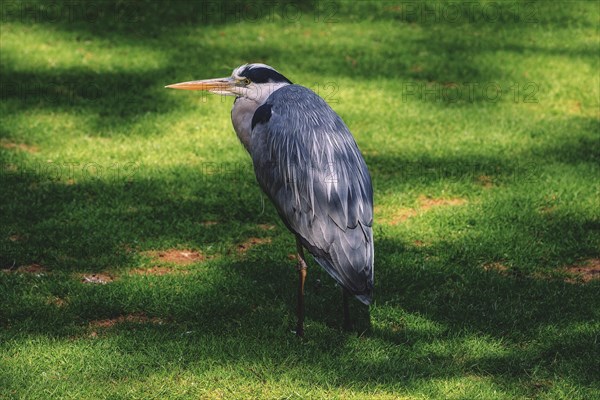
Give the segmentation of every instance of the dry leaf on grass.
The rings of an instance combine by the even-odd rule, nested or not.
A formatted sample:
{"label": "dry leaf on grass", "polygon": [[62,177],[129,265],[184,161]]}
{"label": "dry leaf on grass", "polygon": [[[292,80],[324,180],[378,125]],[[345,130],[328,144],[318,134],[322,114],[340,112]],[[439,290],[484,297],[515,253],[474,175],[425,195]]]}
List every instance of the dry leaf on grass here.
{"label": "dry leaf on grass", "polygon": [[106,284],[114,281],[114,278],[110,275],[103,273],[97,273],[93,274],[83,274],[81,280],[82,283],[89,284]]}
{"label": "dry leaf on grass", "polygon": [[591,258],[578,265],[570,266],[565,268],[565,271],[576,279],[571,278],[567,278],[566,281],[570,283],[575,283],[579,280],[585,283],[589,282],[596,279],[600,279],[600,259],[596,258]]}

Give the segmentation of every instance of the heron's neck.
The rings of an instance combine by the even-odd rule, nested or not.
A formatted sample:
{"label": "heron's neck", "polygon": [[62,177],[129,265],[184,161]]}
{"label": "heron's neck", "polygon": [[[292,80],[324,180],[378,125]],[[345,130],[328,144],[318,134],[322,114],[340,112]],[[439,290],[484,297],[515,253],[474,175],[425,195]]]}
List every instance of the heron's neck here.
{"label": "heron's neck", "polygon": [[257,92],[255,96],[241,97],[237,97],[232,108],[231,116],[234,129],[238,137],[248,152],[251,152],[251,143],[252,119],[257,108],[263,104],[273,92],[282,87],[288,85],[287,83],[280,83],[262,87],[261,91]]}
{"label": "heron's neck", "polygon": [[251,122],[256,109],[261,105],[254,101],[244,97],[237,97],[232,108],[231,116],[234,129],[239,139],[247,151],[251,152]]}

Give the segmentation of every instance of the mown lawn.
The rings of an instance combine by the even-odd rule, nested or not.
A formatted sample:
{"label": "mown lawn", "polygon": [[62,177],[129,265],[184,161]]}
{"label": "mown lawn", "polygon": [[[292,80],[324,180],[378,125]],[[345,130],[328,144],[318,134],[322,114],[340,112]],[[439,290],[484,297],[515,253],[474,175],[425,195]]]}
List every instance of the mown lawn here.
{"label": "mown lawn", "polygon": [[[300,2],[128,2],[2,2],[0,47],[0,369],[0,398],[42,399],[165,398],[498,399],[600,399],[600,329],[600,79],[599,6],[597,2]],[[369,313],[355,301],[356,332],[342,332],[341,295],[331,279],[313,262],[308,270],[306,338],[293,336],[295,301],[294,241],[255,182],[249,158],[235,136],[229,117],[232,99],[164,89],[164,84],[228,75],[234,67],[247,62],[269,63],[295,82],[312,88],[328,101],[351,128],[370,168],[375,190],[376,296]]]}

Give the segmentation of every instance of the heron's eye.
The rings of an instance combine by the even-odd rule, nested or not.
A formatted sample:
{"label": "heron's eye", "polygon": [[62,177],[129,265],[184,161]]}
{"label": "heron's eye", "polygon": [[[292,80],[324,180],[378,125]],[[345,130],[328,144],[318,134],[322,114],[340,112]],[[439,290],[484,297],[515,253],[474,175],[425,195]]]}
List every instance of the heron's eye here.
{"label": "heron's eye", "polygon": [[249,85],[251,82],[248,78],[244,78],[242,81],[243,84],[245,85]]}

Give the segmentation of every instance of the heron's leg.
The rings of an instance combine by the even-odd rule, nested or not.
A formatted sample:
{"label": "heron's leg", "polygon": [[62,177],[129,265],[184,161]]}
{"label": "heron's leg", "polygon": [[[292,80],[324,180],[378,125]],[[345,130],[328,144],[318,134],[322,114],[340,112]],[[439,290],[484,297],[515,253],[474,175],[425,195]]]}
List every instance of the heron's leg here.
{"label": "heron's leg", "polygon": [[352,325],[350,317],[349,308],[349,302],[350,294],[344,287],[343,290],[343,315],[344,320],[343,324],[344,330],[349,331],[352,329]]}
{"label": "heron's leg", "polygon": [[307,273],[307,265],[304,256],[302,245],[299,239],[296,238],[298,261],[297,270],[299,274],[298,296],[297,299],[297,320],[296,335],[300,337],[304,337],[304,286]]}

